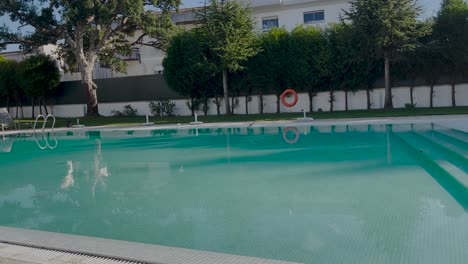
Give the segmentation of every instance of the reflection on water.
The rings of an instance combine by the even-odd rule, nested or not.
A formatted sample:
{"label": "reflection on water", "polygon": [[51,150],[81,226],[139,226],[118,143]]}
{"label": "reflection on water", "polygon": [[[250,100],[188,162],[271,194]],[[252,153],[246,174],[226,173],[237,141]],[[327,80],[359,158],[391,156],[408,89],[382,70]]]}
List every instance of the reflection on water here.
{"label": "reflection on water", "polygon": [[73,186],[75,182],[73,176],[74,169],[73,168],[73,161],[67,161],[68,171],[67,175],[65,176],[61,185],[61,189],[65,189],[65,190]]}
{"label": "reflection on water", "polygon": [[[26,140],[15,142],[12,152],[0,155],[0,225],[12,226],[220,252],[308,263],[441,263],[450,258],[451,263],[462,263],[468,256],[464,248],[468,248],[468,216],[463,207],[433,179],[433,171],[424,161],[412,155],[404,145],[394,138],[394,133],[406,133],[412,127],[363,126],[268,128],[204,129],[194,130],[173,130],[169,132],[135,131],[130,135],[126,132],[97,132],[59,137],[60,144],[57,149],[40,151]],[[288,140],[299,138],[292,144],[284,139],[285,133]]]}

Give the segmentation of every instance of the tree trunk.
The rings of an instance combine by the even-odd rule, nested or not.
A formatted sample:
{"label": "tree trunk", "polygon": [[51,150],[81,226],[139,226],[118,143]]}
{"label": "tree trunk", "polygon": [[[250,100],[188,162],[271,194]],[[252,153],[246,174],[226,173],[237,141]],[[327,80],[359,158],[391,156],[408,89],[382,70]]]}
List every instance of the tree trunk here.
{"label": "tree trunk", "polygon": [[384,53],[385,69],[385,99],[384,108],[387,109],[391,109],[393,108],[392,95],[390,80],[390,60],[388,52],[386,52]]}
{"label": "tree trunk", "polygon": [[203,108],[204,112],[204,115],[207,116],[208,114],[208,97],[205,97],[204,100],[204,110]]}
{"label": "tree trunk", "polygon": [[235,114],[235,97],[233,97],[235,96],[231,97],[231,114]]}
{"label": "tree trunk", "polygon": [[42,116],[43,114],[42,109],[42,105],[41,98],[38,99],[39,112]]}
{"label": "tree trunk", "polygon": [[80,65],[81,71],[81,75],[82,79],[81,82],[83,89],[85,89],[87,97],[87,116],[99,116],[98,102],[96,88],[97,90],[97,85],[95,84],[93,80],[93,76],[94,62],[90,62],[92,63],[81,63]]}
{"label": "tree trunk", "polygon": [[260,109],[259,110],[260,114],[263,114],[264,113],[263,102],[263,96],[260,92],[259,97],[259,105]]}
{"label": "tree trunk", "polygon": [[414,92],[414,87],[413,83],[410,87],[410,99],[411,107],[414,107],[415,106],[414,103],[413,90]]}
{"label": "tree trunk", "polygon": [[217,115],[220,115],[220,100],[221,100],[216,94],[215,98],[216,104]]}
{"label": "tree trunk", "polygon": [[226,115],[231,115],[229,99],[228,90],[228,73],[227,69],[224,69],[223,72],[223,89],[225,105]]}
{"label": "tree trunk", "polygon": [[277,94],[276,97],[277,95],[277,111],[275,112],[280,113],[280,103],[281,99],[280,101],[280,95]]}
{"label": "tree trunk", "polygon": [[22,102],[20,101],[21,116],[22,119],[24,119],[24,111]]}
{"label": "tree trunk", "polygon": [[309,94],[309,112],[312,113],[313,111],[313,102],[314,92],[309,91],[308,96]]}
{"label": "tree trunk", "polygon": [[35,116],[35,109],[34,102],[34,98],[31,99],[32,111],[32,117],[34,120]]}
{"label": "tree trunk", "polygon": [[452,103],[452,107],[456,107],[456,97],[455,99],[456,91],[456,85],[457,84],[453,83],[451,85],[451,91]]}
{"label": "tree trunk", "polygon": [[332,88],[330,88],[329,97],[331,98],[329,99],[330,105],[330,112],[333,112],[334,110],[334,92]]}
{"label": "tree trunk", "polygon": [[249,97],[247,94],[245,97],[245,114],[248,115],[248,105]]}
{"label": "tree trunk", "polygon": [[45,114],[48,115],[49,115],[46,102],[44,97],[42,98],[45,111]]}
{"label": "tree trunk", "polygon": [[431,84],[430,87],[430,108],[433,108],[433,104],[434,90],[434,84]]}
{"label": "tree trunk", "polygon": [[343,91],[345,92],[345,111],[348,111],[348,91],[347,90]]}
{"label": "tree trunk", "polygon": [[370,88],[368,85],[366,88],[367,107],[367,110],[371,110],[371,106],[370,95]]}
{"label": "tree trunk", "polygon": [[196,115],[195,114],[194,103],[194,99],[192,98],[190,98],[190,108],[192,116]]}

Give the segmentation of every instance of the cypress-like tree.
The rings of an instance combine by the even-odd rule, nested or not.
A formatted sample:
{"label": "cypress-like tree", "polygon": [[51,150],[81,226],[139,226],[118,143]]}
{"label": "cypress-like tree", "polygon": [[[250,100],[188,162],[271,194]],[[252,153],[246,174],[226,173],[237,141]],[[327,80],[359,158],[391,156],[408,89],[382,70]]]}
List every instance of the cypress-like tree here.
{"label": "cypress-like tree", "polygon": [[437,43],[441,51],[445,72],[450,78],[452,101],[452,106],[456,106],[456,102],[455,87],[460,78],[465,68],[468,67],[468,4],[463,0],[442,0],[441,8],[437,15],[433,29],[433,37]]}
{"label": "cypress-like tree", "polygon": [[256,36],[253,31],[254,25],[250,7],[243,4],[242,1],[228,0],[210,0],[209,3],[199,15],[202,24],[200,30],[212,51],[214,63],[222,74],[223,78],[223,89],[226,112],[228,116],[231,112],[229,101],[228,72],[236,72],[243,69],[242,63],[248,60],[248,58],[257,54],[258,50],[255,45],[256,41]]}
{"label": "cypress-like tree", "polygon": [[427,33],[419,25],[417,18],[421,12],[415,0],[357,0],[351,2],[351,7],[349,11],[344,11],[344,18],[351,21],[354,27],[361,32],[361,35],[366,37],[368,43],[371,43],[379,53],[379,57],[383,58],[384,62],[385,82],[385,108],[393,108],[390,75],[390,70],[392,59],[396,57],[402,51],[414,49],[418,38]]}

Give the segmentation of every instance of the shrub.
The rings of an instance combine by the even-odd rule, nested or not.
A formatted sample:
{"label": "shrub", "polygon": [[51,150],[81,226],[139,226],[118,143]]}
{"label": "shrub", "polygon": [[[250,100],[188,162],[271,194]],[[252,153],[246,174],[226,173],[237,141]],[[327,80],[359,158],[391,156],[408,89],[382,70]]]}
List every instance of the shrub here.
{"label": "shrub", "polygon": [[406,109],[415,109],[416,107],[416,103],[412,104],[410,103],[406,103],[405,106]]}
{"label": "shrub", "polygon": [[135,109],[129,104],[130,105],[126,105],[123,107],[123,111],[113,110],[112,112],[113,116],[120,116],[118,117],[127,116],[136,116],[138,111]]}
{"label": "shrub", "polygon": [[176,103],[167,99],[157,99],[155,100],[150,102],[149,105],[150,110],[154,117],[155,116],[164,116],[162,115],[172,116],[176,108]]}

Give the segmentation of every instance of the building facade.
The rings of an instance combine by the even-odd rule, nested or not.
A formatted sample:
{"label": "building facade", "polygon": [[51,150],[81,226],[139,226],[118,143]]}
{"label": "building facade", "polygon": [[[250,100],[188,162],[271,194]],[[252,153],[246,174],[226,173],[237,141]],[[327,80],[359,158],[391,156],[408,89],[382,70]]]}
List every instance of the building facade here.
{"label": "building facade", "polygon": [[347,10],[350,7],[349,0],[251,0],[252,14],[254,16],[257,23],[257,29],[259,32],[266,31],[274,27],[284,27],[289,30],[290,30],[299,25],[323,26],[332,23],[338,23],[343,10]]}
{"label": "building facade", "polygon": [[[335,23],[339,21],[343,9],[349,8],[349,0],[250,0],[249,3],[252,9],[252,15],[256,22],[256,31],[259,33],[265,32],[274,27],[284,27],[289,30],[299,25],[324,26],[330,23]],[[136,46],[132,55],[125,58],[127,62],[128,66],[126,74],[113,71],[98,64],[94,72],[94,79],[119,78],[129,76],[142,76],[147,75],[162,74],[163,70],[162,63],[165,55],[162,51],[146,46]],[[182,9],[177,13],[173,14],[172,19],[178,26],[186,29],[190,29],[195,27],[197,23],[197,18],[196,14],[201,8],[190,8],[188,9]],[[62,74],[62,81],[75,81],[80,80],[80,75],[77,71],[76,73]]]}

